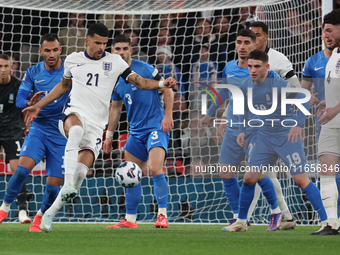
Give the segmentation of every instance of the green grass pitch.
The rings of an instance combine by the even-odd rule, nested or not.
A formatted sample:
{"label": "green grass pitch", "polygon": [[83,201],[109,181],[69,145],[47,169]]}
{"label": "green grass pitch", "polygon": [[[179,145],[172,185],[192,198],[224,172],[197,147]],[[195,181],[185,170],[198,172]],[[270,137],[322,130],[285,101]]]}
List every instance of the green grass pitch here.
{"label": "green grass pitch", "polygon": [[53,224],[51,233],[32,233],[28,231],[30,225],[3,223],[0,227],[0,254],[83,254],[99,255],[106,254],[219,254],[264,254],[309,254],[340,254],[340,236],[313,236],[309,234],[319,229],[317,226],[311,227],[298,226],[295,230],[286,231],[266,232],[266,226],[250,226],[248,232],[234,233],[221,232],[222,225],[172,225],[167,229],[156,229],[152,224],[139,224],[138,229],[106,229],[107,225],[99,224]]}

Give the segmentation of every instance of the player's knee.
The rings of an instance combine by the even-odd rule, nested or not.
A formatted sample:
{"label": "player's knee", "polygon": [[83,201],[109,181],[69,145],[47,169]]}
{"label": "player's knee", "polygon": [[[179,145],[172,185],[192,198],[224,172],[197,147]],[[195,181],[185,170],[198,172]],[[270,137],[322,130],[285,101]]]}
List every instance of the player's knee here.
{"label": "player's knee", "polygon": [[296,178],[294,179],[296,184],[302,189],[304,189],[309,185],[310,181],[311,180],[307,177],[308,178]]}
{"label": "player's knee", "polygon": [[158,166],[157,164],[153,163],[152,163],[148,165],[150,175],[153,177],[154,176],[156,176],[163,173],[163,166]]}
{"label": "player's knee", "polygon": [[69,129],[68,133],[69,137],[69,139],[71,138],[78,139],[80,140],[84,134],[84,130],[82,126],[76,125],[74,126],[73,126]]}
{"label": "player's knee", "polygon": [[244,182],[248,184],[252,184],[255,185],[257,183],[258,179],[256,178],[245,177],[244,180]]}

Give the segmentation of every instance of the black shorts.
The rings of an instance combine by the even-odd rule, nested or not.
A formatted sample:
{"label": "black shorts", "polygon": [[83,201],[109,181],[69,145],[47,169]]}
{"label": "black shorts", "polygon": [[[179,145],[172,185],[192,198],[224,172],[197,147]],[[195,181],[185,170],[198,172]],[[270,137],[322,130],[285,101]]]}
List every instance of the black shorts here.
{"label": "black shorts", "polygon": [[22,137],[21,139],[13,140],[0,141],[0,146],[3,146],[4,150],[6,157],[5,155],[6,160],[6,164],[8,164],[10,160],[17,159],[19,159],[21,148],[23,144],[24,139]]}

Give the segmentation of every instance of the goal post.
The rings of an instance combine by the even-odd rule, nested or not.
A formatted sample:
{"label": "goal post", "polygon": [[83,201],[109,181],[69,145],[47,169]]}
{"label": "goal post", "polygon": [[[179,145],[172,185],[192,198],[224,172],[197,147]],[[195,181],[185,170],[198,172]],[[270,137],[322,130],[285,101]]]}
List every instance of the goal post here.
{"label": "goal post", "polygon": [[[175,128],[171,134],[168,155],[163,168],[169,184],[168,222],[213,223],[226,223],[233,217],[232,212],[224,193],[224,188],[218,173],[218,160],[222,138],[218,135],[218,128],[211,125],[205,130],[199,129],[202,90],[200,83],[214,85],[220,82],[222,70],[226,62],[235,59],[236,54],[234,45],[237,31],[250,22],[256,20],[264,21],[269,27],[269,40],[268,45],[284,53],[292,62],[296,72],[300,78],[305,60],[322,49],[321,37],[322,7],[329,8],[325,0],[319,5],[319,1],[296,1],[262,0],[252,1],[251,7],[248,0],[147,0],[143,1],[135,0],[54,0],[0,0],[1,18],[1,51],[10,54],[13,62],[17,64],[13,73],[21,79],[27,68],[42,60],[39,54],[39,38],[46,33],[57,33],[63,39],[63,48],[75,51],[84,50],[84,37],[82,31],[92,23],[101,22],[107,25],[110,31],[109,45],[114,35],[126,32],[134,39],[134,57],[141,59],[153,65],[165,76],[174,76],[178,82],[173,114]],[[123,146],[127,138],[128,126],[126,115],[123,111],[120,124],[114,137],[114,151],[109,155],[101,153],[91,169],[81,188],[79,196],[60,210],[54,219],[61,222],[105,222],[118,221],[125,213],[124,190],[114,179],[115,168],[124,160]],[[279,175],[285,198],[292,213],[302,224],[318,224],[318,217],[312,210],[309,202],[289,176]],[[138,221],[153,222],[157,215],[157,205],[153,190],[153,182],[146,172],[142,180],[143,194],[142,200],[138,208]],[[29,210],[33,215],[40,209],[45,184],[44,165],[40,164],[27,180],[27,188],[33,193],[29,205]],[[306,119],[304,141],[306,156],[308,164],[317,163],[317,143],[315,117],[311,116]],[[252,218],[252,223],[259,224],[268,223],[270,209],[262,194]],[[0,150],[0,199],[2,199],[11,174],[6,167],[4,153]],[[210,54],[210,62],[201,73],[196,70],[201,70],[198,62],[205,46]],[[7,221],[16,221],[17,206],[14,202]],[[74,29],[76,35],[72,35],[66,31],[72,24],[79,27]],[[219,109],[213,118],[219,118],[223,112]],[[312,175],[312,180],[318,185],[318,175]],[[243,173],[236,173],[241,185]],[[83,13],[83,17],[69,15],[72,13]],[[214,101],[208,99],[208,106]]]}

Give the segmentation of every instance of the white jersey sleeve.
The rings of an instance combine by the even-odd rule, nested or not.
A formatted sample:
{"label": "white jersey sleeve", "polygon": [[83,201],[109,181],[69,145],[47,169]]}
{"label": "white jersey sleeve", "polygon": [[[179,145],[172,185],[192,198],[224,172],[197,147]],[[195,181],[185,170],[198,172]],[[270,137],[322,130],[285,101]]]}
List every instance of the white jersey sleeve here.
{"label": "white jersey sleeve", "polygon": [[293,68],[292,64],[285,55],[271,48],[270,48],[268,52],[269,62],[270,67],[268,68],[271,70],[278,74],[279,74],[280,77],[285,78],[288,72],[289,73],[290,71],[294,71]]}

